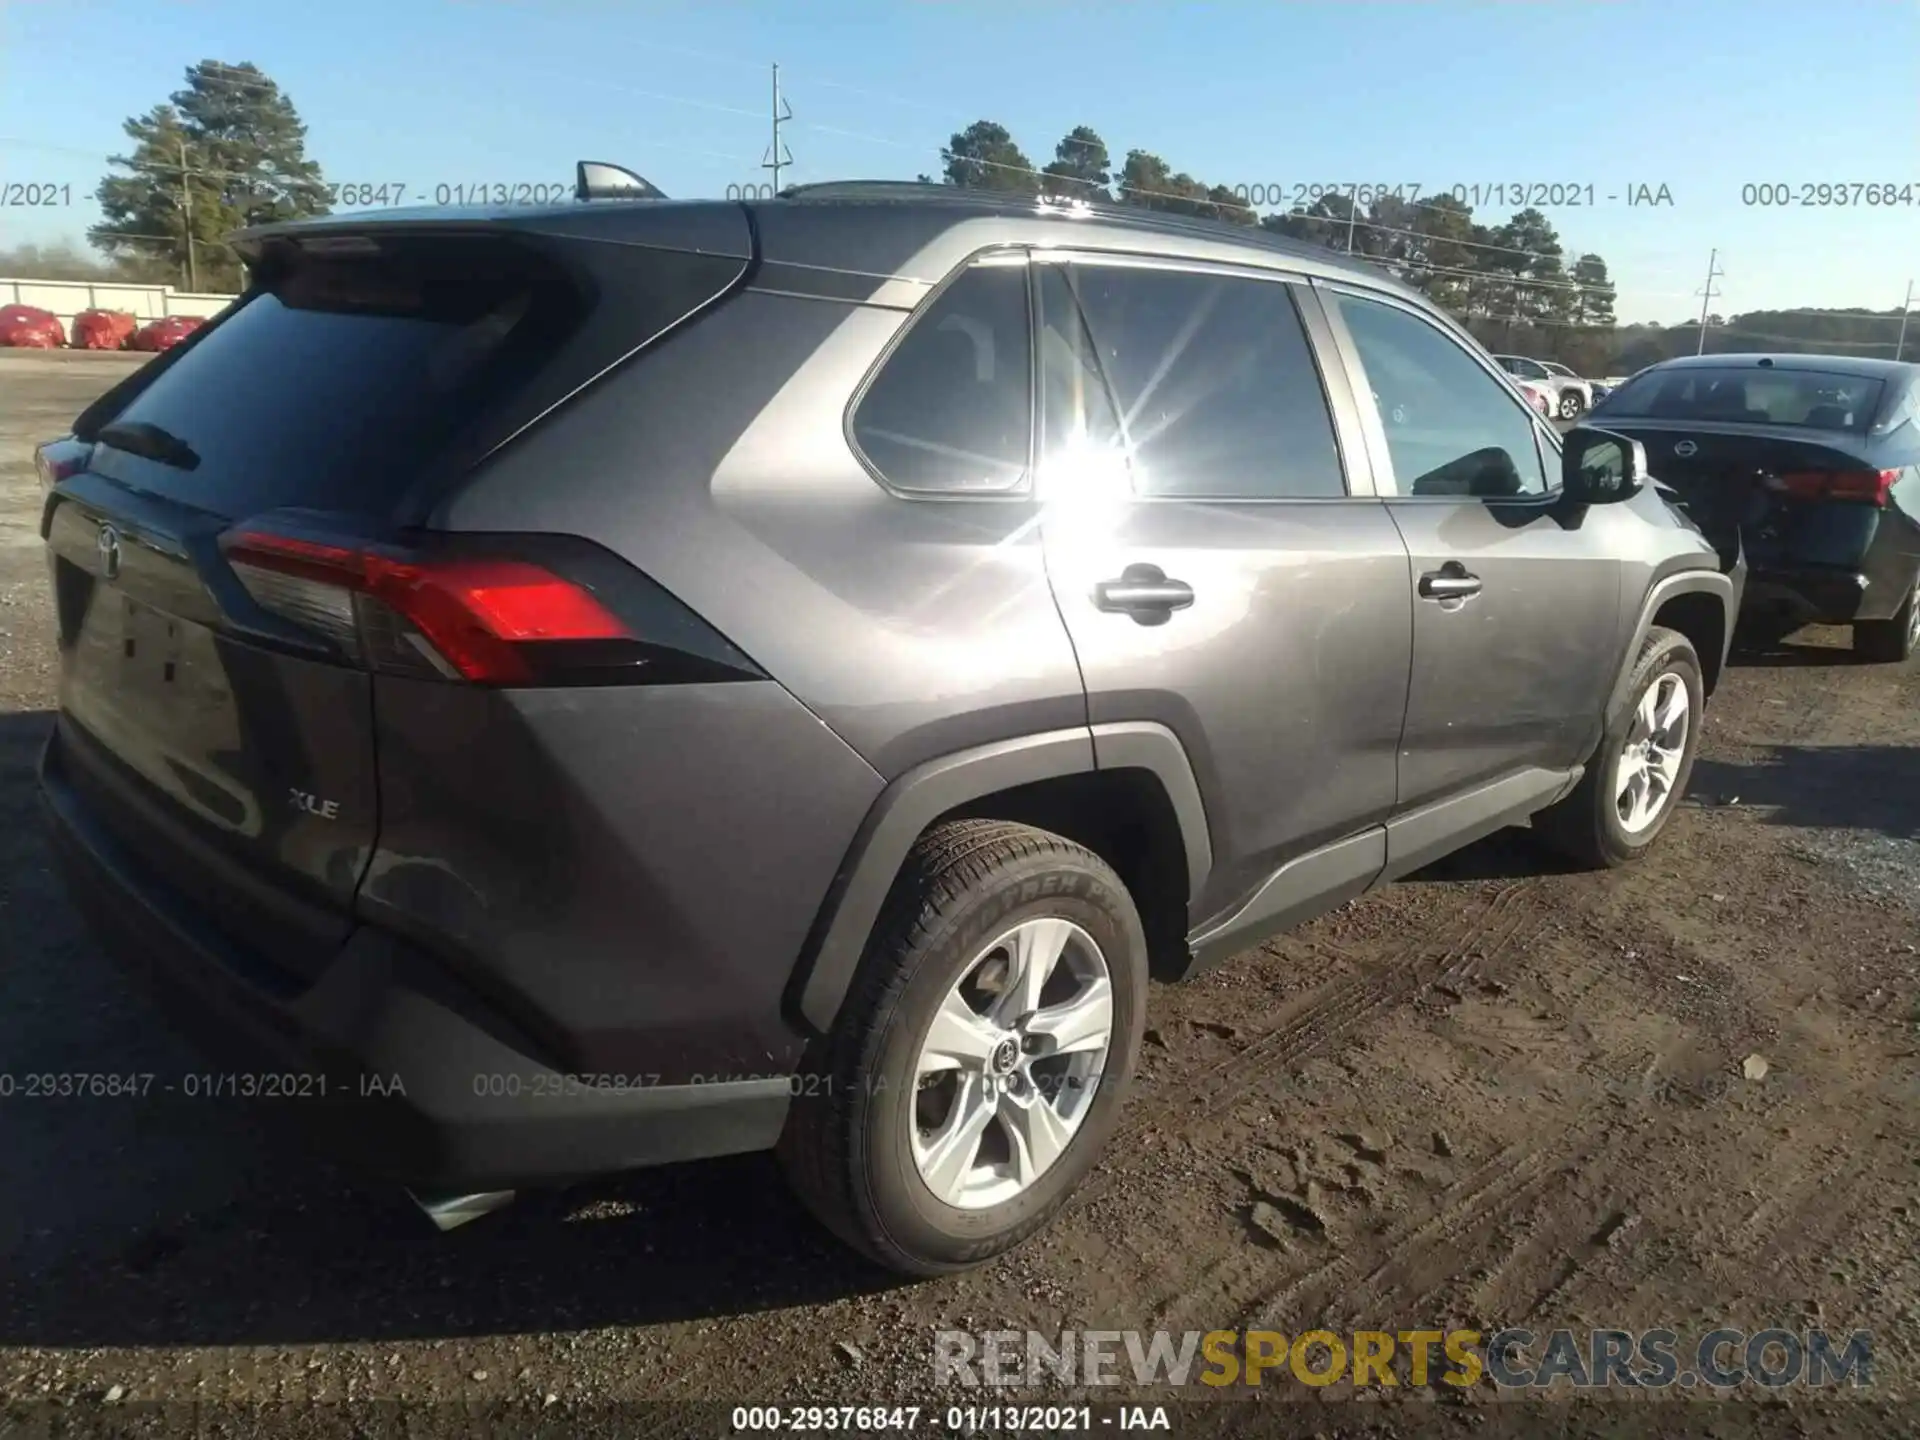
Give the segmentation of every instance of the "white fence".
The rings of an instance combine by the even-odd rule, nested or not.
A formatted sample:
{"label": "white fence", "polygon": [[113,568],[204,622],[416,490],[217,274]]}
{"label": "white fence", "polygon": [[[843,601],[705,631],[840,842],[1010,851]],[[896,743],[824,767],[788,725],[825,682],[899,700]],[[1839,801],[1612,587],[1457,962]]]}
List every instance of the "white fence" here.
{"label": "white fence", "polygon": [[47,310],[59,317],[70,336],[75,315],[94,308],[122,311],[134,315],[142,323],[172,316],[212,316],[236,298],[230,295],[184,292],[162,285],[19,279],[0,276],[0,305],[21,304]]}

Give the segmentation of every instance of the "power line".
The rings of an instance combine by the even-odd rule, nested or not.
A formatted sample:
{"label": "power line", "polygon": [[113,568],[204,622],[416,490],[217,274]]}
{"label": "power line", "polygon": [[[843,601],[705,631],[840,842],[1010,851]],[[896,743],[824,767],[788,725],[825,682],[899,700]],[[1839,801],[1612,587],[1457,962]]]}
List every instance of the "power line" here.
{"label": "power line", "polygon": [[[1354,229],[1427,239],[1437,243],[1539,259],[1565,260],[1565,253],[1531,250],[1492,242],[1431,236],[1424,232],[1389,226],[1376,221],[1359,219],[1360,207],[1357,199],[1349,198],[1348,249],[1351,253]],[[569,76],[570,83],[585,84],[721,113],[751,118],[764,118],[756,111],[638,87],[626,83],[592,77]],[[947,147],[899,140],[837,126],[794,121],[809,130],[903,150],[920,155],[933,154],[946,157]],[[1191,204],[1206,203],[1220,209],[1222,202],[1197,199],[1189,194],[1127,187],[1127,193],[1149,199],[1162,199]],[[216,62],[203,62],[203,67],[240,75],[228,83],[279,90],[270,81],[263,85],[249,73]],[[971,162],[987,168],[1047,179],[1044,168],[1033,166],[1019,166],[1004,162],[978,160]],[[927,109],[934,108],[853,86],[816,80],[817,84]],[[1454,214],[1464,213],[1458,203],[1450,205],[1414,200],[1400,201],[1411,208],[1438,209]],[[771,150],[763,157],[759,168],[773,170],[776,194],[779,169],[792,163],[790,156],[775,166],[775,152]],[[663,46],[659,48],[729,63],[736,63],[712,52],[690,50],[685,47]],[[1341,223],[1332,217],[1303,215],[1299,218],[1331,224]],[[779,95],[776,75],[775,113],[785,104]],[[1253,205],[1241,202],[1239,207],[1254,214]],[[779,144],[779,122],[775,122],[775,146]],[[1290,214],[1295,212],[1274,211],[1269,214]],[[783,120],[793,120],[790,110]],[[1090,141],[1074,141],[1089,146]],[[721,156],[715,158],[744,158]]]}
{"label": "power line", "polygon": [[[1422,240],[1436,247],[1452,245],[1469,250],[1565,263],[1566,252],[1546,252],[1489,241],[1437,235],[1390,225],[1376,220],[1361,220],[1356,185],[1348,196],[1347,245],[1351,253],[1356,230]],[[1390,268],[1415,270],[1422,274],[1453,275],[1521,288],[1608,292],[1617,289],[1611,282],[1603,286],[1441,266],[1394,256],[1362,256]],[[184,163],[177,167],[155,162],[128,162],[72,148],[14,139],[0,139],[0,143],[103,159],[136,170],[179,171],[184,185],[187,174],[273,185],[274,177],[255,173],[193,169]],[[277,84],[254,69],[238,67],[207,60],[192,68],[226,87],[285,94]],[[724,114],[755,116],[756,111],[574,74],[568,77],[571,83],[585,83]],[[779,172],[794,163],[780,136],[780,127],[794,118],[781,93],[775,65],[775,102],[772,143],[760,166],[772,172],[777,193]],[[923,154],[949,155],[948,147],[920,145],[830,125],[806,124],[804,128]],[[1121,184],[1121,204],[1133,198],[1176,201],[1184,205],[1225,208],[1225,203],[1188,193],[1164,192]],[[872,89],[829,80],[815,80],[816,84],[918,109],[948,114],[944,109]],[[986,168],[1046,179],[1044,168],[981,159],[971,162]],[[729,64],[747,65],[753,62],[687,47],[657,46],[664,50]],[[1468,213],[1460,202],[1402,200],[1397,203],[1416,209],[1440,209],[1456,214]],[[1340,224],[1339,218],[1296,211],[1269,213],[1329,226]],[[661,147],[738,161],[746,157],[667,143]],[[1904,335],[1905,311],[1900,316],[1858,315],[1848,317],[1857,320],[1900,320]],[[1822,314],[1811,309],[1767,312],[1782,314]],[[1702,326],[1704,343],[1704,322],[1713,294],[1703,300]],[[1093,144],[1068,136],[1061,143]],[[1252,205],[1243,203],[1237,206],[1252,214]],[[1718,274],[1709,273],[1708,291]]]}
{"label": "power line", "polygon": [[[1443,244],[1539,259],[1566,259],[1565,252],[1550,252],[1500,245],[1494,242],[1442,237],[1359,218],[1358,185],[1348,187],[1349,214],[1347,224],[1350,253],[1354,229],[1426,239],[1437,245]],[[666,93],[575,74],[568,75],[569,83],[596,85],[673,103],[751,118],[762,118],[757,111]],[[195,70],[216,75],[226,84],[241,88],[253,88],[285,95],[278,85],[255,68],[234,66],[211,60],[196,63]],[[861,86],[816,77],[810,82],[823,88],[836,89],[916,110],[951,115],[951,109]],[[926,146],[833,126],[806,123],[805,128],[866,142],[945,156],[946,146]],[[740,67],[760,69],[760,62],[692,47],[656,44],[655,49]],[[1417,209],[1437,209],[1456,214],[1463,213],[1464,202],[1446,203],[1440,200],[1398,199],[1398,203]],[[980,166],[1046,178],[1044,169],[1033,166],[1016,166],[1001,162],[978,160]],[[1221,203],[1197,201],[1193,195],[1136,189],[1129,192],[1152,199],[1165,199],[1189,203]],[[1337,217],[1303,214],[1301,218],[1327,224],[1341,224]],[[708,151],[693,151],[717,158],[740,160],[745,158]],[[1060,143],[1091,144],[1068,135]],[[771,153],[762,159],[762,168],[773,169]],[[1268,214],[1295,215],[1294,211],[1273,211]],[[792,163],[790,158],[780,161],[780,169]],[[1252,204],[1243,202],[1241,208],[1253,212]],[[776,111],[783,103],[776,97]],[[667,146],[678,150],[691,147]],[[785,119],[792,120],[790,111]]]}
{"label": "power line", "polygon": [[[1565,261],[1565,252],[1550,252],[1502,245],[1497,242],[1438,236],[1359,218],[1360,210],[1357,194],[1348,196],[1347,251],[1352,254],[1355,230],[1425,239],[1437,245],[1443,244],[1534,259]],[[586,84],[719,113],[762,119],[757,111],[651,90],[620,82],[576,75],[568,76],[569,83]],[[908,150],[916,154],[948,155],[947,147],[908,142],[835,126],[808,123],[803,128],[865,142]],[[196,69],[213,73],[225,83],[242,88],[251,87],[284,94],[274,82],[261,78],[258,72],[211,61],[200,62]],[[1218,210],[1223,203],[1201,199],[1189,194],[1125,187],[1127,195],[1192,204],[1211,204]],[[815,83],[923,109],[934,108],[882,93],[827,80]],[[1044,168],[984,160],[974,160],[979,166],[1046,179]],[[747,63],[712,52],[663,45],[657,48],[725,63]],[[783,159],[772,149],[761,159],[760,168],[772,170],[777,194],[778,170],[792,163],[790,155]],[[1400,200],[1410,208],[1443,210],[1453,214],[1465,214],[1460,201],[1451,205],[1417,200]],[[1268,212],[1329,224],[1341,223],[1333,217],[1294,212]],[[778,148],[780,119],[775,121],[774,145]],[[776,76],[776,115],[784,102],[779,97]],[[1242,202],[1239,207],[1254,214],[1252,204]],[[745,159],[702,151],[717,158]],[[792,120],[790,111],[782,120]]]}
{"label": "power line", "polygon": [[[1487,270],[1436,265],[1423,260],[1361,253],[1360,258],[1391,269],[1477,280],[1490,284],[1539,289],[1554,289],[1601,293],[1618,290],[1613,280],[1601,285],[1569,280],[1556,281]],[[1450,246],[1539,258],[1565,259],[1550,252],[1532,251],[1485,242],[1445,237],[1364,221],[1359,226],[1377,232],[1424,239],[1436,246]],[[11,137],[0,137],[0,145],[9,145],[125,165],[128,169],[179,172],[183,167],[162,162],[129,162],[98,152]],[[1803,308],[1765,309],[1755,313],[1846,319],[1851,322],[1900,324],[1904,333],[1906,314],[1860,313],[1856,310]],[[273,177],[254,172],[236,172],[184,167],[188,173],[214,179],[231,179],[274,185]],[[1199,203],[1194,196],[1134,189],[1129,193],[1146,197],[1172,199],[1191,204]],[[1029,167],[1002,166],[999,162],[980,161],[984,166],[1014,169],[1039,176],[1045,173]],[[1638,292],[1644,296],[1675,298],[1691,292]],[[739,161],[745,157],[701,150],[693,152]],[[1341,223],[1328,217],[1304,217],[1316,223],[1332,226]],[[806,128],[851,135],[834,127],[811,125]],[[789,152],[781,158],[780,168],[795,164]],[[790,110],[781,117],[781,124],[793,119]],[[664,148],[690,150],[694,147],[668,145]],[[774,168],[763,159],[763,168]]]}

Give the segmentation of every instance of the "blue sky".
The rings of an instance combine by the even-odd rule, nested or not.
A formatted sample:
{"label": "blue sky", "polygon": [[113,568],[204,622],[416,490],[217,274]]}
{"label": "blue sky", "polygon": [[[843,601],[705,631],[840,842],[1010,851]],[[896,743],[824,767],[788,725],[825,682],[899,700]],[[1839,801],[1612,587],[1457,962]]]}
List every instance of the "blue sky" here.
{"label": "blue sky", "polygon": [[[1575,0],[1103,5],[973,3],[640,5],[564,0],[332,0],[324,6],[141,0],[19,0],[0,8],[0,180],[71,184],[70,207],[0,210],[0,244],[79,237],[96,215],[88,197],[121,141],[119,121],[166,98],[196,59],[256,63],[283,86],[309,125],[309,151],[334,182],[405,182],[414,200],[440,183],[569,181],[577,157],[626,162],[673,194],[721,193],[728,184],[764,179],[770,61],[778,60],[795,119],[785,130],[797,180],[936,172],[938,147],[953,131],[982,116],[1006,123],[1037,165],[1073,124],[1092,124],[1116,154],[1144,147],[1213,184],[1418,183],[1425,188],[1513,181],[1594,188],[1596,206],[1547,210],[1568,250],[1597,249],[1619,282],[1623,320],[1696,315],[1710,250],[1720,248],[1719,312],[1781,306],[1896,305],[1920,266],[1920,11],[1914,0]],[[1744,182],[1887,182],[1912,185],[1917,203],[1899,209],[1755,208],[1741,203]],[[1668,187],[1672,205],[1629,207],[1630,186]],[[1499,221],[1512,207],[1480,206],[1481,218]]]}

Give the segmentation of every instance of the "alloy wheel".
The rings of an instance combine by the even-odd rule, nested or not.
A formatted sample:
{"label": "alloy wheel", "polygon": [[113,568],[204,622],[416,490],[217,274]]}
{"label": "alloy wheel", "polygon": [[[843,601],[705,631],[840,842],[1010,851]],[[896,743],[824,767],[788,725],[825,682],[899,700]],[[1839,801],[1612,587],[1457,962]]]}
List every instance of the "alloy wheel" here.
{"label": "alloy wheel", "polygon": [[1086,930],[1057,916],[1024,920],[986,946],[965,969],[937,1010],[915,1063],[915,1094],[910,1116],[912,1154],[921,1179],[936,1198],[958,1209],[984,1209],[1023,1194],[1061,1158],[1087,1116],[1111,1046],[1114,1013],[1112,984],[1106,958]]}
{"label": "alloy wheel", "polygon": [[1614,790],[1617,819],[1628,836],[1643,833],[1658,820],[1672,800],[1686,750],[1690,720],[1690,699],[1684,678],[1675,671],[1663,672],[1645,692],[1638,706],[1615,768]]}

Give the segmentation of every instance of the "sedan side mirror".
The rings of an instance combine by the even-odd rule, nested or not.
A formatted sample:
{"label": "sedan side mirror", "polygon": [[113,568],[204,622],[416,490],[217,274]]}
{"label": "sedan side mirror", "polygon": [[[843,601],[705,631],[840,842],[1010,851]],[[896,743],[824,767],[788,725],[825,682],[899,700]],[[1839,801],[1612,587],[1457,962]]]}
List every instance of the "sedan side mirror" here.
{"label": "sedan side mirror", "polygon": [[1572,503],[1593,505],[1622,502],[1638,492],[1648,478],[1646,451],[1640,442],[1608,431],[1578,427],[1563,437],[1561,483],[1564,497]]}

